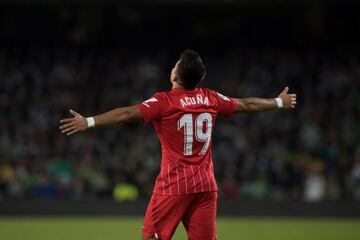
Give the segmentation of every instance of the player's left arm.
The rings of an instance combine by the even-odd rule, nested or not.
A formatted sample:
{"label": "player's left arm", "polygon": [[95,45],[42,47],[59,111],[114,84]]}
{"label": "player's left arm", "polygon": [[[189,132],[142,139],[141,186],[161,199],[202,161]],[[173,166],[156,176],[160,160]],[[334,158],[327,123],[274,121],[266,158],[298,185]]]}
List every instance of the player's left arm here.
{"label": "player's left arm", "polygon": [[292,94],[288,93],[289,88],[287,86],[278,96],[277,98],[268,99],[264,98],[256,98],[252,97],[248,98],[235,98],[236,104],[235,112],[239,113],[242,112],[260,112],[264,111],[271,110],[278,108],[290,109],[295,108],[296,102],[296,94]]}
{"label": "player's left arm", "polygon": [[102,114],[97,115],[93,117],[85,118],[80,114],[72,110],[69,110],[73,117],[60,120],[60,125],[59,129],[60,129],[62,133],[69,135],[73,134],[77,132],[84,131],[89,128],[97,126],[104,126],[124,123],[141,121],[143,117],[138,107],[135,105],[133,106],[117,108]]}

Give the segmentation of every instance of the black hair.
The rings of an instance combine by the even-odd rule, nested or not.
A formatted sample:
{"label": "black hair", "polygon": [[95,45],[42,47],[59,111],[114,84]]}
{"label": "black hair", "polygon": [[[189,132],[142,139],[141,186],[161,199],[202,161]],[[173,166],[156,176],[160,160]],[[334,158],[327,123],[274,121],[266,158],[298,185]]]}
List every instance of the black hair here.
{"label": "black hair", "polygon": [[180,56],[180,60],[177,66],[177,72],[176,72],[179,79],[179,84],[186,89],[191,90],[198,86],[202,81],[204,78],[206,74],[206,69],[199,54],[192,50],[188,49],[184,51],[183,51]]}

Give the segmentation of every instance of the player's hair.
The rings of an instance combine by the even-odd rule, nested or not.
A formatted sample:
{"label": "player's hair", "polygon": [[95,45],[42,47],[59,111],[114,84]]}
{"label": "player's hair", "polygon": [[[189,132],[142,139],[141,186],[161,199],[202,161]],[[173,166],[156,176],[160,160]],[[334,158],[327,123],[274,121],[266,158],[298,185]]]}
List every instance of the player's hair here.
{"label": "player's hair", "polygon": [[184,51],[183,51],[180,56],[180,60],[177,66],[177,75],[179,79],[179,84],[186,89],[191,90],[198,86],[202,81],[204,78],[206,74],[206,69],[199,54],[192,50],[188,49]]}

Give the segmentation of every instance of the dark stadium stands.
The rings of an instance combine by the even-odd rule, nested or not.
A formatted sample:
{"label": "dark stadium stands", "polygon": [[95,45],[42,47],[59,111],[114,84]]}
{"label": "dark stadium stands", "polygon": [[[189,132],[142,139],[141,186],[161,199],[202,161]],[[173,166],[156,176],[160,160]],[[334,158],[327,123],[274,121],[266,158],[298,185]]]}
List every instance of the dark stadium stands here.
{"label": "dark stadium stands", "polygon": [[[222,198],[283,201],[290,200],[311,202],[349,200],[360,200],[360,89],[359,20],[355,9],[330,6],[325,9],[317,9],[310,6],[285,5],[283,10],[272,7],[257,8],[234,6],[225,5],[216,9],[211,5],[200,9],[183,6],[109,5],[102,6],[56,5],[30,5],[31,13],[24,6],[8,5],[0,10],[0,200],[25,199],[92,199],[111,198],[116,183],[129,183],[139,190],[139,200],[148,197],[159,169],[160,147],[152,128],[135,124],[96,129],[70,137],[63,136],[58,129],[58,122],[72,108],[87,116],[102,112],[115,107],[139,103],[158,91],[169,90],[169,71],[183,48],[194,48],[202,54],[208,70],[205,86],[213,88],[229,96],[244,97],[252,96],[273,97],[286,86],[298,94],[298,107],[294,111],[253,114],[242,114],[230,119],[221,119],[216,126],[213,146],[214,164]],[[315,13],[327,15],[324,21],[317,20]],[[342,16],[342,22],[335,21],[337,16]]]}

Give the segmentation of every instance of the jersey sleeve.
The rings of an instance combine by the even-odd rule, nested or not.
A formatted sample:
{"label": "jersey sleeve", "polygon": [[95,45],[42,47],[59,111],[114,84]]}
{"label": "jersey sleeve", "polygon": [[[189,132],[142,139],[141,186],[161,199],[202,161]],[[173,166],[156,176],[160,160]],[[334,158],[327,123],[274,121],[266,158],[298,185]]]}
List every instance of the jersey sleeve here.
{"label": "jersey sleeve", "polygon": [[235,111],[236,107],[236,100],[233,98],[228,97],[223,95],[222,94],[215,91],[212,91],[212,95],[217,103],[217,106],[216,106],[218,114],[228,117],[232,115]]}
{"label": "jersey sleeve", "polygon": [[164,106],[164,100],[160,93],[156,93],[150,98],[140,104],[137,105],[137,106],[141,113],[143,118],[143,123],[146,124],[150,123],[157,120],[161,118],[163,112]]}

